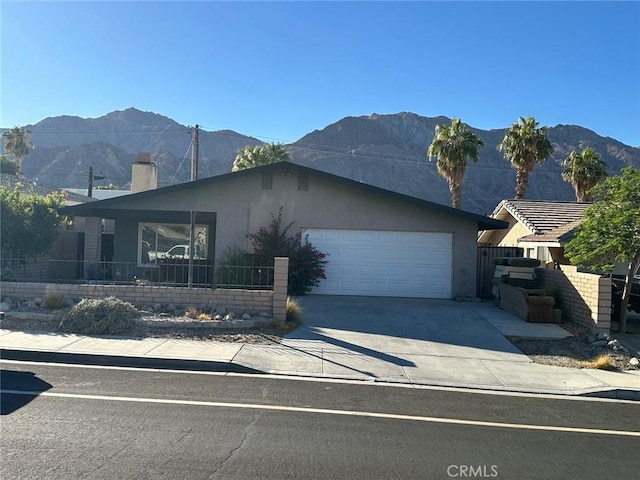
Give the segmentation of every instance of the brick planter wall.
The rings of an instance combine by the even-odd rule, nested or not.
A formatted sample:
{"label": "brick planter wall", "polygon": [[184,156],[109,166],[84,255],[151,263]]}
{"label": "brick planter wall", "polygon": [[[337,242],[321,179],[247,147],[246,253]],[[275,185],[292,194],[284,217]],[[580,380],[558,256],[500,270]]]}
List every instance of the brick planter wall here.
{"label": "brick planter wall", "polygon": [[536,272],[541,288],[554,295],[559,303],[559,307],[562,311],[563,320],[567,320],[587,327],[595,331],[609,332],[611,317],[611,299],[612,291],[610,279],[594,274],[578,272],[577,267],[561,265],[561,270],[538,268]]}
{"label": "brick planter wall", "polygon": [[10,297],[19,300],[32,300],[38,297],[43,298],[48,294],[58,294],[75,298],[100,298],[113,296],[136,305],[158,304],[170,304],[185,307],[207,305],[214,307],[225,307],[238,313],[252,313],[267,312],[272,314],[275,320],[284,321],[286,313],[288,258],[276,258],[274,290],[252,290],[197,288],[139,285],[74,284],[62,284],[23,282],[1,282],[0,293],[3,298]]}

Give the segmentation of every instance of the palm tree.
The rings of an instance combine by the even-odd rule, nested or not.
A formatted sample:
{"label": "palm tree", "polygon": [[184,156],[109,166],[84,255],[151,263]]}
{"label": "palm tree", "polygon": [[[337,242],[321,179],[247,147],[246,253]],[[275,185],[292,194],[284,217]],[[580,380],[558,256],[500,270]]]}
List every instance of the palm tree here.
{"label": "palm tree", "polygon": [[481,139],[470,131],[468,126],[459,119],[453,119],[450,126],[442,124],[436,126],[434,138],[427,151],[427,156],[431,159],[437,156],[437,168],[440,175],[447,180],[452,197],[452,205],[455,209],[460,207],[462,186],[467,166],[467,158],[477,162],[479,158],[478,149],[484,145]]}
{"label": "palm tree", "polygon": [[504,138],[497,148],[504,153],[505,158],[509,160],[516,171],[516,199],[520,199],[524,198],[530,175],[537,163],[543,163],[553,152],[553,147],[547,136],[548,127],[538,127],[538,122],[532,117],[520,117],[519,121],[513,124],[507,131]]}
{"label": "palm tree", "polygon": [[562,178],[573,185],[576,196],[577,202],[590,202],[593,198],[589,191],[607,176],[607,164],[600,159],[600,155],[591,147],[587,147],[579,153],[573,150],[563,162],[564,168],[562,174]]}
{"label": "palm tree", "polygon": [[20,176],[22,173],[22,161],[34,147],[30,139],[31,132],[24,127],[16,126],[2,133],[2,136],[4,140],[4,147],[6,151],[14,156],[17,162]]}
{"label": "palm tree", "polygon": [[233,163],[232,171],[237,171],[278,162],[290,160],[290,154],[282,144],[273,143],[257,146],[247,146],[240,150]]}

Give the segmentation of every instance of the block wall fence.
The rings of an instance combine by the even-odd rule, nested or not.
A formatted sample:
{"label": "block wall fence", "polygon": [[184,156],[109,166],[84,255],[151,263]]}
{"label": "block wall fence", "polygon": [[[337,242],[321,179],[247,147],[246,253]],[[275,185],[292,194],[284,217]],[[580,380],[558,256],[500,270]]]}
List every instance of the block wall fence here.
{"label": "block wall fence", "polygon": [[254,313],[267,312],[273,315],[274,320],[285,321],[288,280],[288,258],[276,258],[273,290],[257,290],[196,288],[143,285],[73,284],[60,284],[36,282],[2,282],[0,286],[0,295],[18,300],[30,300],[50,294],[58,294],[78,298],[101,298],[113,296],[136,305],[157,304],[171,304],[185,307],[207,305],[214,307],[224,307],[237,313]]}
{"label": "block wall fence", "polygon": [[612,288],[610,279],[592,273],[579,272],[575,266],[562,265],[561,270],[540,268],[535,271],[541,288],[554,295],[562,312],[563,320],[567,320],[587,327],[594,331],[601,332],[610,332]]}

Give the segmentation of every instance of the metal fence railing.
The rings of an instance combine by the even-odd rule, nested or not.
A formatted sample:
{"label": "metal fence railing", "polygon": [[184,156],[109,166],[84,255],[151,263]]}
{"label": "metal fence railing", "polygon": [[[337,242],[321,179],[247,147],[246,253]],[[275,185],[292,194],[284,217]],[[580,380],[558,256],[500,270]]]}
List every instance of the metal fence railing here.
{"label": "metal fence railing", "polygon": [[[154,265],[141,265],[134,262],[92,262],[43,258],[24,260],[2,258],[1,270],[2,281],[23,281],[57,283],[88,283],[122,285],[132,284],[145,285],[189,286],[189,261],[185,259],[163,259]],[[274,269],[273,265],[246,264],[238,265],[222,265],[217,267],[205,260],[193,260],[191,279],[191,285],[195,287],[208,287],[254,289],[269,289],[273,288]]]}

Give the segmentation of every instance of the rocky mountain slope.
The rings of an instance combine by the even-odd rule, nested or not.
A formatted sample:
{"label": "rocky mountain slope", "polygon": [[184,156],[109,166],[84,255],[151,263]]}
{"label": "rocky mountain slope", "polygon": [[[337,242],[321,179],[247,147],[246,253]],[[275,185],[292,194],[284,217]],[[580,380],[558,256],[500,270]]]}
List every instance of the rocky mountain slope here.
{"label": "rocky mountain slope", "polygon": [[[159,184],[164,185],[187,181],[190,175],[190,155],[191,129],[161,115],[130,108],[93,119],[66,116],[48,118],[30,127],[35,148],[25,160],[23,167],[27,176],[56,187],[86,187],[89,166],[94,166],[94,174],[107,176],[106,181],[126,189],[130,180],[131,165],[137,152],[152,152],[159,167]],[[292,161],[382,187],[440,203],[449,204],[450,198],[446,181],[437,174],[436,162],[427,160],[426,149],[432,140],[436,124],[450,122],[446,117],[430,118],[404,112],[398,114],[346,117],[322,129],[310,133],[288,146],[292,155]],[[555,148],[553,156],[543,165],[537,166],[530,180],[526,198],[554,200],[576,200],[571,185],[561,180],[562,162],[570,152],[591,145],[608,165],[610,174],[616,174],[626,165],[640,166],[640,148],[628,146],[579,126],[559,125],[549,129],[549,137]],[[463,190],[462,208],[482,214],[489,214],[501,199],[513,198],[515,189],[515,172],[497,149],[506,129],[484,130],[471,128],[485,143],[478,163],[469,165]],[[260,144],[259,140],[227,130],[200,133],[200,177],[230,172],[236,152],[244,146]]]}

